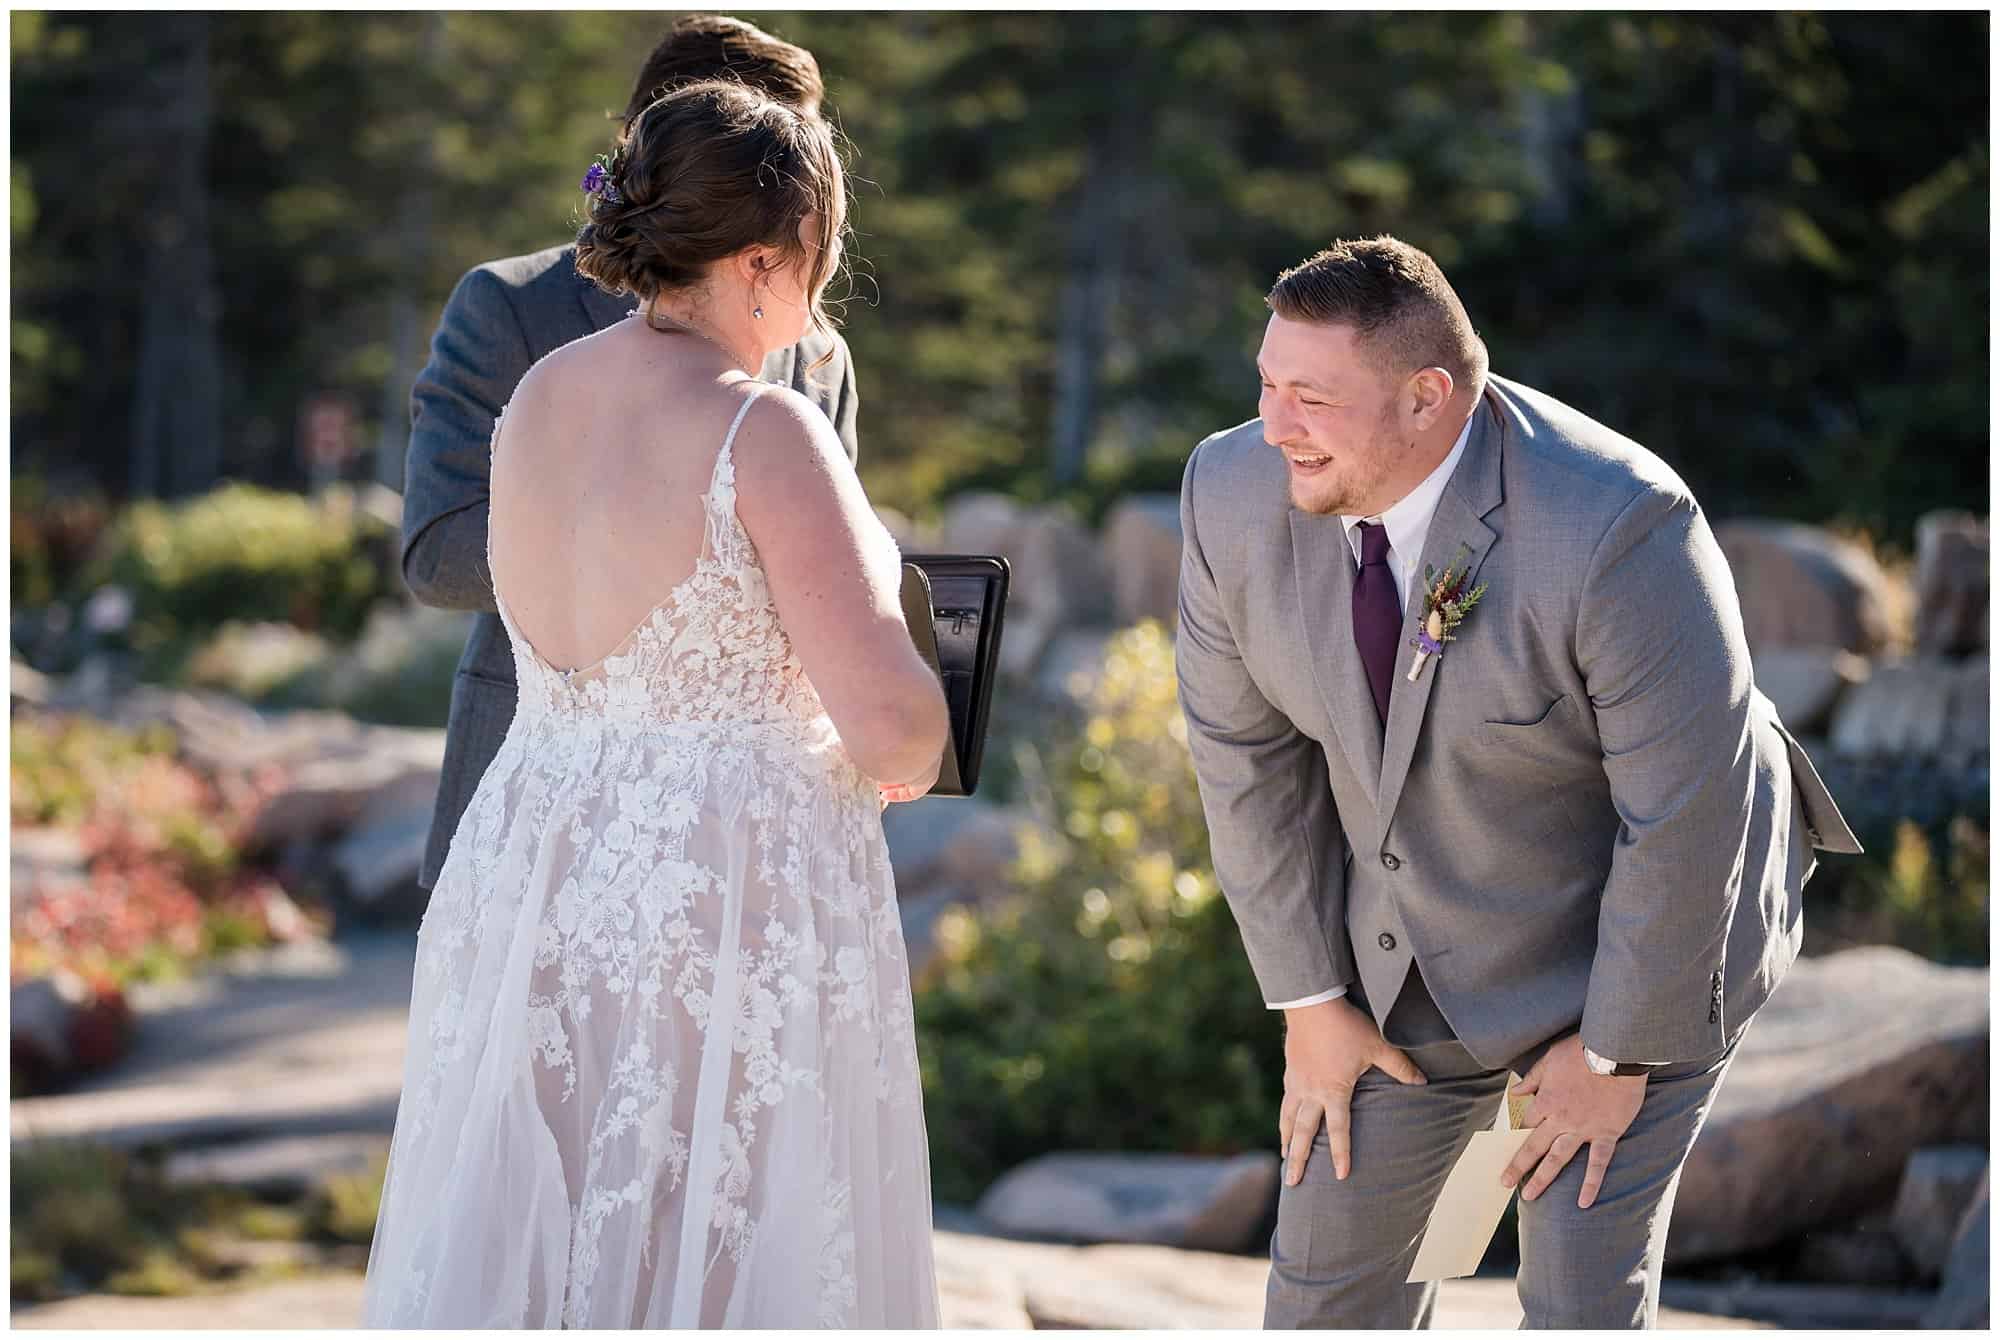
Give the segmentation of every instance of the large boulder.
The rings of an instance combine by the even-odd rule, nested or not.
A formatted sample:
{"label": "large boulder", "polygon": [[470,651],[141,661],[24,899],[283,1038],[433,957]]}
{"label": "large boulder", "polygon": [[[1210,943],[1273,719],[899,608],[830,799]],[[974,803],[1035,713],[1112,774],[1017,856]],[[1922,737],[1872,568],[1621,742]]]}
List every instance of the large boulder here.
{"label": "large boulder", "polygon": [[1129,625],[1151,617],[1171,625],[1177,616],[1179,571],[1182,541],[1179,501],[1173,494],[1131,496],[1120,501],[1107,516],[1103,533],[1103,546],[1112,584],[1115,615],[1120,625]]}
{"label": "large boulder", "polygon": [[10,659],[10,703],[43,704],[49,700],[52,690],[48,678],[18,659]]}
{"label": "large boulder", "polygon": [[1816,527],[1766,520],[1740,520],[1718,524],[1714,531],[1734,577],[1749,645],[1754,654],[1778,646],[1818,646],[1872,655],[1891,642],[1897,594],[1885,573],[1866,550]]}
{"label": "large boulder", "polygon": [[1909,1284],[1915,1274],[1893,1231],[1885,1224],[1871,1223],[1851,1228],[1817,1230],[1806,1235],[1784,1276],[1789,1280],[1839,1286],[1899,1289]]}
{"label": "large boulder", "polygon": [[335,1132],[324,1134],[288,1135],[170,1153],[161,1170],[166,1183],[177,1186],[224,1185],[270,1197],[295,1198],[336,1177],[363,1175],[379,1160],[386,1159],[389,1141],[380,1135],[357,1132]]}
{"label": "large boulder", "polygon": [[56,1088],[78,1076],[109,1065],[123,1057],[130,1048],[134,1029],[133,1013],[124,993],[114,986],[95,988],[73,973],[62,971],[13,984],[10,990],[10,1060],[16,1084],[33,1092]]}
{"label": "large boulder", "polygon": [[303,759],[288,761],[285,782],[259,813],[252,835],[252,847],[278,849],[291,841],[328,839],[347,832],[359,824],[427,810],[435,794],[443,759],[444,731],[361,726],[333,713],[298,713],[286,725],[308,741],[315,735],[312,723],[323,725],[317,748]]}
{"label": "large boulder", "polygon": [[1224,1158],[1163,1154],[1061,1153],[1046,1155],[1010,1171],[990,1187],[977,1206],[979,1215],[1007,1232],[1072,1241],[1146,1243],[1214,1251],[1239,1251],[1248,1248],[1277,1197],[1279,1166],[1275,1154],[1255,1152]]}
{"label": "large boulder", "polygon": [[1818,734],[1827,727],[1838,702],[1847,691],[1870,678],[1870,662],[1852,653],[1824,647],[1771,647],[1752,657],[1755,685],[1771,700],[1784,724],[1795,734]]}
{"label": "large boulder", "polygon": [[1892,1230],[1905,1255],[1923,1277],[1936,1278],[1942,1274],[1961,1222],[1987,1176],[1988,1151],[1976,1145],[1925,1148],[1914,1153],[1905,1168],[1892,1214]]}
{"label": "large boulder", "polygon": [[1917,649],[1924,654],[1948,656],[1987,651],[1989,644],[1990,539],[1987,521],[1964,511],[1939,511],[1922,516],[1916,525],[1915,630]]}
{"label": "large boulder", "polygon": [[1024,812],[972,798],[935,797],[889,807],[882,819],[896,875],[899,905],[911,976],[921,975],[937,951],[936,928],[945,911],[956,906],[978,907],[1010,889],[1009,873],[1020,852],[1022,828],[1035,822]]}
{"label": "large boulder", "polygon": [[1924,1324],[1931,1328],[1980,1330],[1990,1327],[1991,1254],[1990,1237],[1990,1177],[1982,1177],[1971,1205],[1962,1218],[1946,1265],[1939,1295],[1924,1318]]}
{"label": "large boulder", "polygon": [[1982,655],[1961,661],[1918,657],[1876,665],[1868,679],[1845,692],[1833,716],[1829,742],[1835,755],[1852,759],[1891,759],[1942,763],[1959,769],[1984,762],[1990,754],[1990,671],[1988,659]]}
{"label": "large boulder", "polygon": [[1009,495],[986,492],[968,492],[952,498],[944,508],[940,528],[940,548],[950,553],[999,555],[1012,561],[1019,551],[1022,531],[1027,518],[1027,510]]}
{"label": "large boulder", "polygon": [[1842,1225],[1891,1200],[1910,1154],[1923,1146],[1983,1140],[1988,1122],[1989,973],[1986,969],[1940,967],[1899,949],[1877,945],[1798,962],[1750,1027],[1683,1172],[1667,1247],[1667,1260],[1675,1268],[1777,1245],[1823,1225]]}
{"label": "large boulder", "polygon": [[1033,510],[1023,522],[1012,567],[1009,599],[1028,609],[1055,615],[1061,626],[1091,625],[1108,622],[1112,614],[1111,577],[1095,536],[1065,508],[1053,505]]}

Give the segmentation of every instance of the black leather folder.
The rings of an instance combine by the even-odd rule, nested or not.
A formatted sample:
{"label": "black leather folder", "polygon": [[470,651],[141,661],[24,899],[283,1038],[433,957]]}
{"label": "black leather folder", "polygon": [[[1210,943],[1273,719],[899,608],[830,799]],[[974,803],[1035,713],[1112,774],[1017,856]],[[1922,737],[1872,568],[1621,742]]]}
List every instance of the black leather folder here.
{"label": "black leather folder", "polygon": [[1005,558],[977,555],[908,555],[903,562],[902,606],[917,649],[941,680],[949,711],[951,738],[932,795],[968,797],[977,786],[988,729],[1010,574]]}

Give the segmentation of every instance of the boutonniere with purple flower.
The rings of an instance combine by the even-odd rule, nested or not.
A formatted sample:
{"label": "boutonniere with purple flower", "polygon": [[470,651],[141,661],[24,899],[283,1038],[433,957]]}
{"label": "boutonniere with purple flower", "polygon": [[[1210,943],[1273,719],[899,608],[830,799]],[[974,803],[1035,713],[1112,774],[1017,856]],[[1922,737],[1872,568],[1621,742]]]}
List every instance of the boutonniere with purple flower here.
{"label": "boutonniere with purple flower", "polygon": [[610,179],[615,166],[610,155],[601,153],[594,158],[581,183],[581,189],[587,194],[601,197],[605,202],[614,206],[622,203],[622,197],[616,185]]}
{"label": "boutonniere with purple flower", "polygon": [[1416,638],[1409,644],[1417,650],[1407,675],[1408,682],[1414,683],[1418,680],[1425,665],[1433,658],[1442,658],[1445,644],[1455,639],[1456,630],[1466,615],[1478,602],[1487,588],[1485,584],[1467,590],[1471,568],[1453,563],[1438,575],[1427,565],[1425,571],[1424,615]]}

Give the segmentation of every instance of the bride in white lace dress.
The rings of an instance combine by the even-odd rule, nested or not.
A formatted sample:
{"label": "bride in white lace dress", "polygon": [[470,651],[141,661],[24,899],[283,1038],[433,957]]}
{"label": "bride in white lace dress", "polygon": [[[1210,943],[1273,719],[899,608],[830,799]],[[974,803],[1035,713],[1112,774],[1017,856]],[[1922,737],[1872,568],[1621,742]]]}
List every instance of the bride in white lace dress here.
{"label": "bride in white lace dress", "polygon": [[898,605],[899,554],[869,507],[830,424],[805,398],[749,377],[767,352],[798,340],[837,261],[845,193],[833,144],[821,124],[738,86],[709,84],[670,94],[632,123],[620,151],[594,173],[577,267],[605,287],[644,299],[637,318],[556,351],[527,374],[495,431],[489,540],[494,590],[518,665],[519,710],[458,831],[420,931],[405,1082],[366,1288],[367,1325],[472,1327],[937,1326],[928,1166],[908,974],[880,808],[932,786],[947,730],[942,692],[912,647]]}

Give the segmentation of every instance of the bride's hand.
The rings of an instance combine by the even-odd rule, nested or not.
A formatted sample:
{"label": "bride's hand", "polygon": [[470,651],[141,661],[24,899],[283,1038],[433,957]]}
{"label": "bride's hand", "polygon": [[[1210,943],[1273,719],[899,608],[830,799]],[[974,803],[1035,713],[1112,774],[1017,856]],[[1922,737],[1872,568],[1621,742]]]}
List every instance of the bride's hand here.
{"label": "bride's hand", "polygon": [[883,805],[913,801],[925,796],[936,783],[941,772],[942,756],[941,752],[926,773],[903,783],[892,785],[880,785],[879,789]]}

